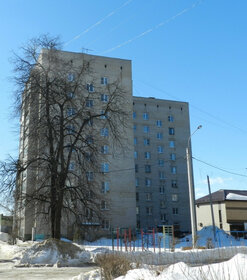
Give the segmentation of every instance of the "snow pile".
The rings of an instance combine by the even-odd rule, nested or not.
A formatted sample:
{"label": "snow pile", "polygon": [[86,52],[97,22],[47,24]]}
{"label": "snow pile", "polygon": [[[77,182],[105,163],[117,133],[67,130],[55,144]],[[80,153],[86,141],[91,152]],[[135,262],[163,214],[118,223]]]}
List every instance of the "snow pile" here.
{"label": "snow pile", "polygon": [[[225,262],[214,264],[195,267],[190,267],[183,262],[177,263],[166,268],[162,271],[158,270],[142,269],[137,269],[131,270],[124,276],[116,278],[118,280],[175,280],[177,279],[182,280],[194,279],[199,280],[205,280],[203,279],[212,280],[233,280],[246,279],[247,271],[247,255],[239,254],[230,260]],[[85,278],[79,278],[80,280]]]}
{"label": "snow pile", "polygon": [[[219,247],[238,246],[242,246],[247,245],[247,240],[242,238],[238,239],[235,238],[235,237],[228,234],[223,230],[222,230],[217,227],[215,227],[216,233],[216,240],[214,240],[214,235],[213,226],[206,226],[201,229],[201,230],[197,232],[197,246],[202,246],[207,247],[210,241],[213,247]],[[191,242],[192,238],[190,234],[184,238],[182,238],[178,244],[174,247],[179,248],[184,247],[191,246]]]}
{"label": "snow pile", "polygon": [[228,195],[227,193],[226,200],[247,200],[247,196],[243,195],[241,195],[233,193],[229,193]]}
{"label": "snow pile", "polygon": [[33,244],[21,253],[20,258],[18,264],[36,264],[45,265],[47,264],[52,265],[56,264],[60,266],[71,266],[80,265],[83,263],[89,263],[91,260],[91,253],[85,251],[81,248],[75,244],[56,240],[52,239],[49,239],[42,242]]}
{"label": "snow pile", "polygon": [[102,279],[100,270],[98,269],[85,273],[82,273],[79,275],[72,278],[71,280],[100,280]]}

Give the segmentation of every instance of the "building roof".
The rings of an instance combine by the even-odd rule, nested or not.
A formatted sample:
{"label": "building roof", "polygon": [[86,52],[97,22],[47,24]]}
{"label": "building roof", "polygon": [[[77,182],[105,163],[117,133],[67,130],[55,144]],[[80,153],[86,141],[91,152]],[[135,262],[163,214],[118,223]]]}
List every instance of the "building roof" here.
{"label": "building roof", "polygon": [[[247,190],[228,190],[222,189],[212,193],[212,202],[222,202],[228,200],[247,200]],[[208,203],[210,202],[210,198],[209,195],[207,195],[205,196],[200,198],[196,200],[196,204],[201,204]]]}

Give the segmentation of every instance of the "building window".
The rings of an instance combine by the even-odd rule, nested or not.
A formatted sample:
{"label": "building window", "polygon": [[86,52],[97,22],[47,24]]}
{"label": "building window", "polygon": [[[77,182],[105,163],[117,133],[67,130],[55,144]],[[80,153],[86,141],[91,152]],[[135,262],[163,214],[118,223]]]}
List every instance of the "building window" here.
{"label": "building window", "polygon": [[158,162],[158,166],[160,167],[164,167],[164,160],[163,159],[159,159]]}
{"label": "building window", "polygon": [[145,165],[145,173],[151,173],[151,165]]}
{"label": "building window", "polygon": [[75,75],[73,73],[69,73],[67,76],[67,80],[70,82],[74,81],[75,79]]}
{"label": "building window", "polygon": [[151,179],[149,178],[145,178],[145,186],[150,187],[151,185]]}
{"label": "building window", "polygon": [[164,149],[163,146],[158,146],[157,148],[157,152],[160,153],[164,153]]}
{"label": "building window", "polygon": [[108,81],[107,77],[101,77],[101,84],[106,85],[107,85]]}
{"label": "building window", "polygon": [[101,101],[104,102],[108,102],[108,95],[104,94],[101,94]]}
{"label": "building window", "polygon": [[169,127],[169,135],[175,135],[175,129],[171,127]]}
{"label": "building window", "polygon": [[139,215],[140,214],[140,210],[138,206],[136,208],[136,215]]}
{"label": "building window", "polygon": [[93,126],[93,119],[89,119],[88,121],[88,125],[91,126]]}
{"label": "building window", "polygon": [[101,187],[101,193],[105,193],[104,194],[108,192],[109,192],[109,183],[107,182],[102,182]]}
{"label": "building window", "polygon": [[143,113],[143,118],[144,120],[148,120],[149,118],[149,114],[147,113]]}
{"label": "building window", "polygon": [[139,194],[140,193],[136,192],[136,200],[138,203],[139,199]]}
{"label": "building window", "polygon": [[75,169],[75,162],[70,162],[68,168],[69,171],[74,171]]}
{"label": "building window", "polygon": [[149,131],[149,126],[144,126],[143,129],[144,133],[149,133],[150,129]]}
{"label": "building window", "polygon": [[172,188],[177,188],[178,187],[177,184],[177,180],[172,180],[171,183]]}
{"label": "building window", "polygon": [[175,148],[175,142],[173,141],[169,141],[169,147],[171,148]]}
{"label": "building window", "polygon": [[176,159],[176,154],[175,153],[171,153],[170,156],[170,160],[175,161]]}
{"label": "building window", "polygon": [[110,228],[110,224],[109,220],[105,219],[103,219],[102,222],[102,227],[101,225],[102,229],[108,230]]}
{"label": "building window", "polygon": [[174,120],[174,119],[172,115],[169,115],[168,118],[168,122],[173,122]]}
{"label": "building window", "polygon": [[101,114],[100,119],[107,119],[108,117],[108,112],[107,112],[103,110],[101,110]]}
{"label": "building window", "polygon": [[162,121],[161,120],[157,120],[156,123],[157,127],[161,127],[162,125]]}
{"label": "building window", "polygon": [[145,159],[150,159],[151,157],[151,153],[149,152],[145,152],[144,155]]}
{"label": "building window", "polygon": [[102,200],[101,203],[101,210],[107,210],[108,208],[107,202],[104,200]]}
{"label": "building window", "polygon": [[177,168],[174,166],[172,166],[171,169],[171,174],[176,174],[177,172]]}
{"label": "building window", "polygon": [[138,152],[136,151],[134,151],[134,158],[137,159],[138,157]]}
{"label": "building window", "polygon": [[87,173],[86,171],[86,176],[88,181],[92,181],[93,179],[93,172],[92,171],[88,171]]}
{"label": "building window", "polygon": [[86,100],[86,107],[93,107],[93,100]]}
{"label": "building window", "polygon": [[139,165],[135,164],[135,172],[138,173],[138,166]]}
{"label": "building window", "polygon": [[135,184],[137,188],[139,185],[139,178],[135,178]]}
{"label": "building window", "polygon": [[70,124],[70,126],[69,124],[66,128],[67,130],[67,134],[71,135],[75,134],[75,126]]}
{"label": "building window", "polygon": [[172,208],[172,213],[175,215],[179,214],[178,213],[178,208]]}
{"label": "building window", "polygon": [[177,202],[178,200],[178,195],[176,194],[172,194],[172,200],[173,202]]}
{"label": "building window", "polygon": [[136,119],[136,112],[133,112],[133,119]]}
{"label": "building window", "polygon": [[89,144],[93,144],[93,137],[90,135],[86,137],[86,143]]}
{"label": "building window", "polygon": [[164,171],[160,171],[159,174],[159,178],[160,180],[164,180],[165,178],[165,172]]}
{"label": "building window", "polygon": [[104,173],[108,173],[109,171],[109,164],[107,163],[102,163],[101,166],[101,172]]}
{"label": "building window", "polygon": [[160,194],[164,194],[165,192],[165,187],[164,186],[160,186],[159,189]]}
{"label": "building window", "polygon": [[160,219],[163,223],[164,222],[166,221],[166,214],[162,213],[161,212]]}
{"label": "building window", "polygon": [[76,95],[72,92],[68,92],[67,95],[67,96],[69,99],[73,99],[75,96]]}
{"label": "building window", "polygon": [[134,137],[134,145],[137,145],[137,141],[138,142],[136,137],[135,139]]}
{"label": "building window", "polygon": [[94,88],[93,84],[87,84],[87,88],[88,92],[94,92]]}
{"label": "building window", "polygon": [[146,193],[146,200],[148,201],[152,200],[152,194],[150,193]]}
{"label": "building window", "polygon": [[146,214],[148,215],[152,215],[152,207],[146,207]]}
{"label": "building window", "polygon": [[137,127],[134,123],[133,127],[133,131],[136,132]]}
{"label": "building window", "polygon": [[104,154],[108,154],[109,150],[109,146],[105,145],[103,146],[101,146],[101,153]]}
{"label": "building window", "polygon": [[76,109],[74,108],[68,108],[67,111],[67,115],[68,117],[72,116],[76,114]]}
{"label": "building window", "polygon": [[162,138],[163,140],[163,133],[159,132],[157,134],[157,139],[161,140]]}
{"label": "building window", "polygon": [[146,146],[150,146],[150,139],[144,138],[144,145]]}
{"label": "building window", "polygon": [[165,201],[161,200],[163,201],[160,201],[160,208],[165,208],[166,206],[166,205]]}
{"label": "building window", "polygon": [[102,128],[101,131],[101,136],[105,136],[105,137],[109,135],[108,130],[108,128]]}

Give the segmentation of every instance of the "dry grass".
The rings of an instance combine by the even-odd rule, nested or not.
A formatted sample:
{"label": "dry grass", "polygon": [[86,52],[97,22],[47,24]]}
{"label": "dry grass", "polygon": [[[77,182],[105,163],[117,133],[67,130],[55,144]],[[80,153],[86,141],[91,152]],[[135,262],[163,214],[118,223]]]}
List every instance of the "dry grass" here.
{"label": "dry grass", "polygon": [[130,261],[125,257],[117,254],[106,254],[102,255],[98,255],[95,261],[97,265],[99,265],[101,269],[101,273],[103,277],[103,279],[107,280],[111,280],[120,276],[125,275],[128,271],[128,270],[132,269]]}

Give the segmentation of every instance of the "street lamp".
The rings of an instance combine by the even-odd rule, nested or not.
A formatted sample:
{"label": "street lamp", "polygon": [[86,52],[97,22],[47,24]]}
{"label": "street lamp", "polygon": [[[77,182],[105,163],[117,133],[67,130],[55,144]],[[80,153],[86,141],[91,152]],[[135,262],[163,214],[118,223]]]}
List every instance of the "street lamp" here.
{"label": "street lamp", "polygon": [[196,222],[195,203],[195,195],[193,178],[192,165],[192,158],[191,145],[190,141],[192,136],[201,128],[202,128],[202,125],[199,125],[196,130],[192,133],[188,139],[187,143],[186,154],[187,164],[188,180],[189,190],[190,208],[191,222],[192,242],[192,247],[195,248],[196,242]]}

